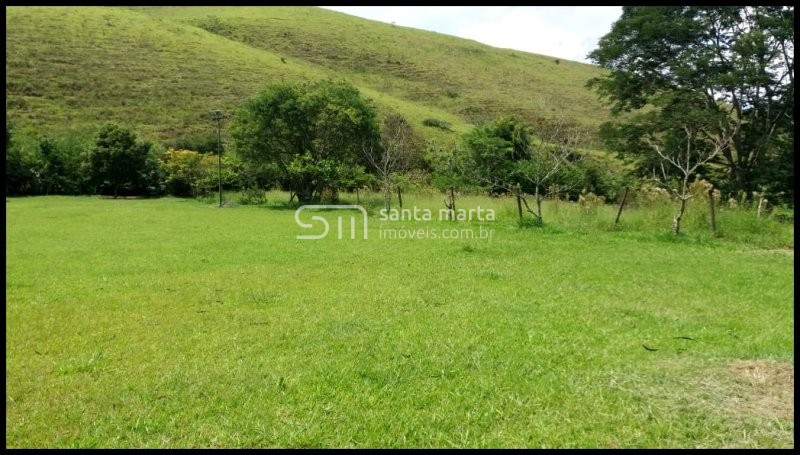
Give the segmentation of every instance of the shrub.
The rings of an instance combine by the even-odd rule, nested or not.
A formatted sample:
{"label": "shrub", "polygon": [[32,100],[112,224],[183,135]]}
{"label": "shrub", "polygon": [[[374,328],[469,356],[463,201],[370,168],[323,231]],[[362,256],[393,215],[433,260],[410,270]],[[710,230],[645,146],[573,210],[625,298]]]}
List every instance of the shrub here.
{"label": "shrub", "polygon": [[199,182],[207,175],[209,171],[207,163],[203,164],[203,156],[197,152],[189,150],[181,150],[169,149],[165,154],[162,166],[165,174],[166,191],[176,196],[188,196],[197,197],[199,194]]}
{"label": "shrub", "polygon": [[263,204],[267,202],[266,193],[263,189],[255,188],[248,188],[243,191],[238,200],[239,204],[244,205],[258,205]]}
{"label": "shrub", "polygon": [[451,124],[445,121],[431,118],[423,120],[422,124],[427,127],[431,127],[438,128],[445,131],[452,131]]}

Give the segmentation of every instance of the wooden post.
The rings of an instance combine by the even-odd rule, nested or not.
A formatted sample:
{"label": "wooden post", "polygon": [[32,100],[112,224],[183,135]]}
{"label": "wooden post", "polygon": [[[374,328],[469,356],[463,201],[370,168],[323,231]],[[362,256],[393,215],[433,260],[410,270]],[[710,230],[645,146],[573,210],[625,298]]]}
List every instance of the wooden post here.
{"label": "wooden post", "polygon": [[757,210],[757,218],[760,218],[762,211],[763,208],[765,208],[766,199],[762,197],[760,197],[759,200],[759,202]]}
{"label": "wooden post", "polygon": [[521,185],[517,183],[516,188],[516,200],[517,200],[519,219],[521,223],[523,220],[523,216],[521,198]]}
{"label": "wooden post", "polygon": [[399,202],[399,206],[402,211],[403,205],[403,203],[401,189],[398,185],[397,190],[398,198]]}
{"label": "wooden post", "polygon": [[356,186],[357,203],[358,204],[360,205],[360,199],[359,188],[360,187]]}
{"label": "wooden post", "polygon": [[713,235],[716,235],[715,211],[714,192],[714,187],[712,183],[708,191],[709,204],[710,214],[710,227]]}
{"label": "wooden post", "polygon": [[615,221],[614,225],[616,226],[618,223],[627,198],[629,188],[626,186],[624,190],[623,198],[622,198]]}

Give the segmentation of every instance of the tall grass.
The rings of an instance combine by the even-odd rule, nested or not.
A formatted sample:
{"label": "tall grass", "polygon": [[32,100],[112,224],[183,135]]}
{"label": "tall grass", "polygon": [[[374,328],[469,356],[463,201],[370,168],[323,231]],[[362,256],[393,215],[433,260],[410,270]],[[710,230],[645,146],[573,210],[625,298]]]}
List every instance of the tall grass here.
{"label": "tall grass", "polygon": [[[557,233],[588,235],[599,233],[616,233],[621,236],[672,242],[702,243],[712,245],[737,245],[744,248],[793,248],[794,238],[793,223],[782,220],[780,208],[772,207],[758,217],[756,203],[739,204],[736,208],[716,203],[716,233],[711,232],[708,200],[690,200],[683,218],[681,233],[676,236],[671,232],[673,218],[678,209],[678,201],[628,202],[623,209],[618,225],[614,223],[619,207],[616,203],[591,204],[583,206],[574,201],[554,200],[544,200],[543,205],[544,227],[537,228],[530,213],[523,208],[523,218],[520,222],[516,199],[512,196],[487,197],[483,194],[458,194],[455,208],[470,210],[478,207],[495,210],[496,223],[506,226]],[[433,188],[420,188],[403,194],[404,209],[429,209],[436,217],[441,209],[445,208],[446,195]],[[340,203],[355,204],[359,202],[373,216],[378,216],[384,205],[383,192],[366,189],[359,192],[340,192]],[[266,200],[261,206],[273,208],[297,208],[298,202],[288,203],[288,193],[278,190],[266,191]],[[225,199],[235,204],[241,193],[229,193]],[[397,196],[393,194],[391,209],[399,209]],[[203,200],[209,203],[216,203],[217,197],[215,193]]]}

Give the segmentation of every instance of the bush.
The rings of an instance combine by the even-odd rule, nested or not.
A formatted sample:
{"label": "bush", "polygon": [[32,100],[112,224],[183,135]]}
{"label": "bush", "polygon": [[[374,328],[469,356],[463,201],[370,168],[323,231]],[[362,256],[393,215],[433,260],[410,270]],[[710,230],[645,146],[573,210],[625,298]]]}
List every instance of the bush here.
{"label": "bush", "polygon": [[779,222],[791,224],[794,223],[794,210],[790,207],[786,205],[779,206],[774,206],[770,213],[770,217]]}
{"label": "bush", "polygon": [[255,188],[248,188],[243,191],[238,200],[239,204],[244,205],[258,205],[267,203],[266,193],[263,189]]}
{"label": "bush", "polygon": [[26,153],[26,148],[14,140],[12,130],[8,122],[6,125],[6,154],[5,169],[6,195],[10,196],[34,194],[38,192],[41,185],[37,171],[38,165],[35,154],[30,153]]}
{"label": "bush", "polygon": [[166,189],[168,193],[179,197],[186,196],[198,197],[199,193],[199,183],[209,172],[208,166],[204,166],[203,160],[203,156],[197,152],[189,150],[181,150],[169,149],[166,153],[162,162],[162,169],[164,169]]}
{"label": "bush", "polygon": [[445,131],[452,131],[451,124],[448,122],[441,120],[430,118],[423,120],[422,124],[427,127],[431,127],[438,128]]}

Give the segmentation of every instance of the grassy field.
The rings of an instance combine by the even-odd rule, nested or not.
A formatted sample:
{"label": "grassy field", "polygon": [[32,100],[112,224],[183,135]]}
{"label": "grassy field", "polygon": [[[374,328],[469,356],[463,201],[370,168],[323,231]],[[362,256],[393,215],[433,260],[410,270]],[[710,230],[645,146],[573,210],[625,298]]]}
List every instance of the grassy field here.
{"label": "grassy field", "polygon": [[[621,227],[611,230],[614,208],[603,206],[588,214],[575,204],[547,202],[544,229],[517,227],[514,200],[464,197],[459,205],[497,209],[496,222],[380,222],[375,207],[380,195],[371,195],[369,239],[303,241],[284,194],[270,193],[268,205],[215,208],[213,204],[181,199],[115,200],[92,197],[15,198],[6,200],[6,445],[12,447],[793,447],[793,227],[745,211],[720,213],[721,239],[706,235],[702,217],[686,220],[684,236],[669,236],[669,222],[644,209],[625,211]],[[380,239],[380,230],[391,227],[446,227],[493,228],[493,239]],[[439,209],[441,195],[406,195],[406,204]]]}
{"label": "grassy field", "polygon": [[[212,132],[209,109],[233,111],[267,84],[278,81],[315,80],[329,77],[346,79],[356,84],[365,95],[374,100],[382,112],[396,111],[404,115],[425,136],[442,144],[453,142],[469,125],[502,114],[516,114],[530,121],[552,116],[562,110],[567,117],[592,128],[608,118],[608,111],[583,84],[601,71],[595,66],[506,49],[499,49],[451,36],[366,20],[318,8],[282,7],[166,7],[144,8],[89,7],[9,7],[6,11],[6,108],[10,120],[19,134],[54,135],[77,132],[92,136],[103,121],[119,121],[151,140],[166,140]],[[423,120],[431,118],[452,123],[452,132],[422,126]]]}

